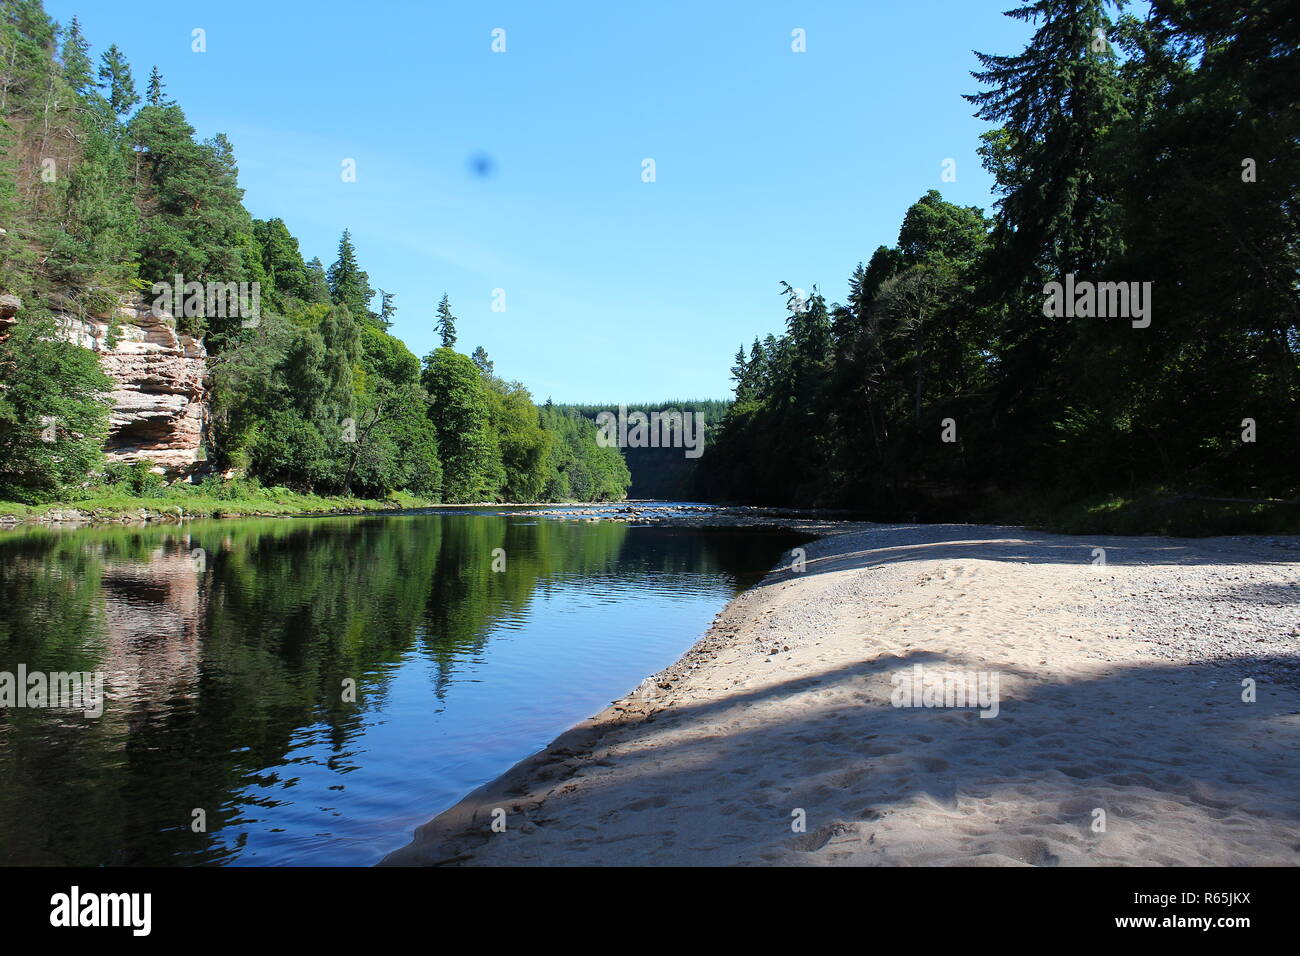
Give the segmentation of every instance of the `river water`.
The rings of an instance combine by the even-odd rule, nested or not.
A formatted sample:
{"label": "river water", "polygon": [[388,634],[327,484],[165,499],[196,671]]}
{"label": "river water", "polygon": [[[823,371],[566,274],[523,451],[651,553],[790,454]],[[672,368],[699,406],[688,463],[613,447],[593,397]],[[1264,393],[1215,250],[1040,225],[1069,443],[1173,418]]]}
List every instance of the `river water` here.
{"label": "river water", "polygon": [[760,577],[798,536],[754,529],[684,529],[554,520],[520,509],[435,514],[194,522],[183,526],[66,530],[37,529],[0,534],[0,672],[102,674],[105,704],[99,717],[70,707],[0,706],[0,865],[365,865],[407,842],[412,829],[682,655],[731,596]]}

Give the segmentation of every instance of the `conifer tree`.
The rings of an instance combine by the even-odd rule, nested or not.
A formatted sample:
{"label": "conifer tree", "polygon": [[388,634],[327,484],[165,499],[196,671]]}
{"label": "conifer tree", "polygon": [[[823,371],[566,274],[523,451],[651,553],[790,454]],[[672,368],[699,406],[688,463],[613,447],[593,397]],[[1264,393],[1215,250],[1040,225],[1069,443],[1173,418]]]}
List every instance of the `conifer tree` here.
{"label": "conifer tree", "polygon": [[735,384],[736,401],[743,401],[747,397],[748,369],[745,349],[742,343],[733,359],[734,363],[730,370],[730,375]]}
{"label": "conifer tree", "polygon": [[304,300],[312,304],[327,304],[331,302],[331,294],[325,268],[319,257],[315,257],[306,264],[308,294]]}
{"label": "conifer tree", "polygon": [[99,86],[108,91],[108,100],[114,112],[120,116],[127,114],[140,101],[128,61],[114,43],[103,54],[98,72]]}
{"label": "conifer tree", "polygon": [[394,303],[395,295],[394,293],[380,289],[381,305],[379,316],[379,324],[383,329],[387,329],[391,327],[394,314],[395,315],[396,307]]}
{"label": "conifer tree", "polygon": [[457,338],[455,326],[456,318],[452,313],[447,294],[444,294],[438,306],[435,328],[440,337],[442,348],[454,348]]}
{"label": "conifer tree", "polygon": [[136,168],[137,202],[150,213],[144,220],[140,275],[151,282],[180,273],[195,281],[237,281],[248,278],[247,236],[252,236],[252,219],[243,207],[233,149],[228,139],[221,134],[201,143],[194,141],[194,130],[178,105],[144,106],[132,118],[127,130]]}
{"label": "conifer tree", "polygon": [[1022,0],[1023,5],[1006,13],[1009,18],[1040,23],[1028,46],[1017,55],[975,54],[984,68],[972,75],[990,89],[964,97],[978,106],[977,117],[1001,125],[982,150],[986,166],[997,178],[1000,192],[998,227],[1010,256],[1001,265],[1015,276],[1033,275],[1034,284],[1040,281],[1036,269],[1092,275],[1105,259],[1114,239],[1109,226],[1103,156],[1108,130],[1126,114],[1110,36],[1112,25],[1106,9],[1127,0]]}
{"label": "conifer tree", "polygon": [[146,102],[153,106],[162,106],[171,105],[173,101],[166,98],[164,94],[165,85],[156,65],[152,67],[146,93]]}
{"label": "conifer tree", "polygon": [[81,95],[87,95],[96,89],[93,74],[93,64],[89,55],[89,44],[82,33],[78,19],[74,15],[66,32],[61,55],[64,77],[68,84]]}
{"label": "conifer tree", "polygon": [[346,306],[356,319],[366,319],[369,315],[368,303],[375,293],[369,283],[368,275],[359,268],[349,229],[345,229],[340,240],[337,259],[328,270],[327,279],[332,301],[336,304]]}

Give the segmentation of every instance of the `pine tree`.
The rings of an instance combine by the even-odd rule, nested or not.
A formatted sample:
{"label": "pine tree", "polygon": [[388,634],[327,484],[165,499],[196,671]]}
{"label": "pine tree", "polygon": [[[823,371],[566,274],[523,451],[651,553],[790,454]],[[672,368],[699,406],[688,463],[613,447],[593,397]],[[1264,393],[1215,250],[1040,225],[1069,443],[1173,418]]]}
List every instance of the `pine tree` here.
{"label": "pine tree", "polygon": [[146,96],[146,102],[153,106],[165,106],[170,105],[174,102],[164,96],[165,85],[156,64],[151,70]]}
{"label": "pine tree", "polygon": [[985,69],[972,75],[990,89],[965,97],[978,107],[977,117],[1002,125],[985,136],[981,154],[999,189],[993,247],[986,275],[987,299],[1002,311],[993,346],[1002,370],[995,405],[1004,424],[1008,455],[1044,461],[1034,450],[1059,440],[1063,409],[1094,408],[1100,391],[1088,387],[1083,373],[1092,338],[1106,331],[1101,323],[1068,323],[1045,317],[1041,310],[1043,283],[1072,273],[1084,280],[1099,280],[1099,273],[1122,252],[1117,182],[1127,174],[1114,157],[1113,131],[1128,119],[1124,91],[1109,37],[1112,25],[1106,11],[1124,0],[1027,0],[1006,15],[1038,26],[1024,51],[1013,56],[976,55]]}
{"label": "pine tree", "polygon": [[120,116],[127,114],[140,101],[128,61],[117,46],[113,43],[102,56],[98,75],[100,87],[109,91],[108,100],[114,112]]}
{"label": "pine tree", "polygon": [[93,64],[89,55],[89,44],[83,36],[78,19],[75,15],[69,24],[64,41],[61,55],[64,77],[68,84],[81,95],[88,95],[96,89],[93,74]]}
{"label": "pine tree", "polygon": [[253,230],[251,218],[243,206],[233,148],[222,134],[200,143],[194,141],[194,132],[179,105],[144,106],[132,118],[127,131],[136,166],[137,202],[149,212],[144,221],[141,276],[151,283],[179,273],[196,281],[247,281],[247,240]]}
{"label": "pine tree", "polygon": [[315,257],[306,264],[307,282],[307,294],[304,298],[309,304],[327,304],[331,302],[331,294],[325,268],[319,257]]}
{"label": "pine tree", "polygon": [[[297,299],[308,303],[316,301],[313,297],[313,278],[301,255],[298,241],[289,231],[282,219],[275,218],[266,221],[258,220],[253,221],[253,234],[261,246],[264,268],[279,296]],[[328,301],[328,291],[326,287],[324,301]]]}
{"label": "pine tree", "polygon": [[457,338],[455,327],[456,319],[451,310],[448,296],[444,293],[437,310],[437,318],[435,322],[435,330],[440,336],[442,347],[447,348],[454,348]]}
{"label": "pine tree", "polygon": [[1014,276],[1033,275],[1032,284],[1041,284],[1037,269],[1091,275],[1106,258],[1114,241],[1109,222],[1102,156],[1108,130],[1125,115],[1121,86],[1108,34],[1112,26],[1106,10],[1112,3],[1122,6],[1127,0],[1022,0],[1024,5],[1005,14],[1014,19],[1041,23],[1024,52],[1011,56],[976,54],[984,69],[972,75],[991,89],[964,98],[978,106],[977,117],[1001,125],[982,150],[986,166],[997,178],[1000,192],[998,227],[1010,255],[1001,265]]}
{"label": "pine tree", "polygon": [[748,370],[745,349],[742,343],[734,358],[734,363],[730,370],[730,375],[735,384],[736,401],[744,401],[748,396],[746,392],[747,376]]}
{"label": "pine tree", "polygon": [[751,346],[746,368],[748,383],[752,397],[756,399],[762,396],[766,388],[767,382],[767,356],[759,339],[756,336]]}
{"label": "pine tree", "polygon": [[328,270],[327,279],[332,302],[347,307],[356,319],[366,319],[369,315],[368,303],[375,293],[369,283],[368,275],[359,268],[349,230],[345,229],[340,240],[337,259]]}
{"label": "pine tree", "polygon": [[490,360],[484,347],[480,345],[476,347],[471,357],[473,361],[483,374],[490,376],[494,373],[494,363]]}
{"label": "pine tree", "polygon": [[396,308],[394,302],[395,294],[381,289],[380,288],[379,293],[381,297],[381,307],[379,315],[379,325],[385,330],[391,327],[392,323],[392,319],[395,314]]}

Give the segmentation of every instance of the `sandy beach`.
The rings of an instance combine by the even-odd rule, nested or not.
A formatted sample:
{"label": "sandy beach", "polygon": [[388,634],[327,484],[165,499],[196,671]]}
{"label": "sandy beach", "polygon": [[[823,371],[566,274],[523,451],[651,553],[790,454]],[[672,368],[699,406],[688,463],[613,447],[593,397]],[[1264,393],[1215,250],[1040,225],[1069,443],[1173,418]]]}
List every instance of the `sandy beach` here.
{"label": "sandy beach", "polygon": [[1300,540],[1285,537],[1184,539],[1055,536],[1009,527],[957,525],[855,525],[806,545],[806,567],[791,566],[797,554],[727,606],[701,640],[675,664],[420,828],[413,841],[382,861],[395,865],[1291,865],[1300,864]]}

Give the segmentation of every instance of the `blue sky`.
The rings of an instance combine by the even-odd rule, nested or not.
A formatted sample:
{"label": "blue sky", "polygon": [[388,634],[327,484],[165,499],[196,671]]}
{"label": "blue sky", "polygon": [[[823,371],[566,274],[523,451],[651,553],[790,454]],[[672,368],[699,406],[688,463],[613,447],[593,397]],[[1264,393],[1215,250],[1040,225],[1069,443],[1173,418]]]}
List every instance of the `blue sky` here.
{"label": "blue sky", "polygon": [[[47,11],[62,23],[78,14],[96,57],[113,41],[126,53],[141,89],[154,63],[202,137],[224,131],[235,145],[247,207],[258,218],[282,217],[310,257],[330,265],[345,226],[374,285],[397,294],[395,332],[420,356],[432,348],[434,307],[446,291],[460,320],[458,349],[484,345],[502,376],[524,382],[539,401],[613,402],[730,395],[728,368],[738,344],[784,327],[780,280],[843,300],[850,270],[882,243],[893,243],[905,209],[931,187],[960,204],[991,206],[990,183],[975,154],[982,125],[959,94],[975,92],[973,51],[1017,52],[1029,28],[1000,15],[1014,0],[884,0],[824,2],[510,4],[328,0],[177,2],[173,0],[46,0]],[[207,53],[191,52],[195,27],[206,30]],[[939,180],[946,158],[956,160],[956,183]],[[356,160],[356,183],[341,180],[343,159]],[[795,28],[806,31],[806,53],[790,50]],[[490,50],[495,28],[505,29],[506,53]],[[492,312],[493,289],[505,289],[506,312]],[[641,181],[644,158],[655,160],[656,182]],[[475,174],[475,157],[489,158],[488,175]]]}

